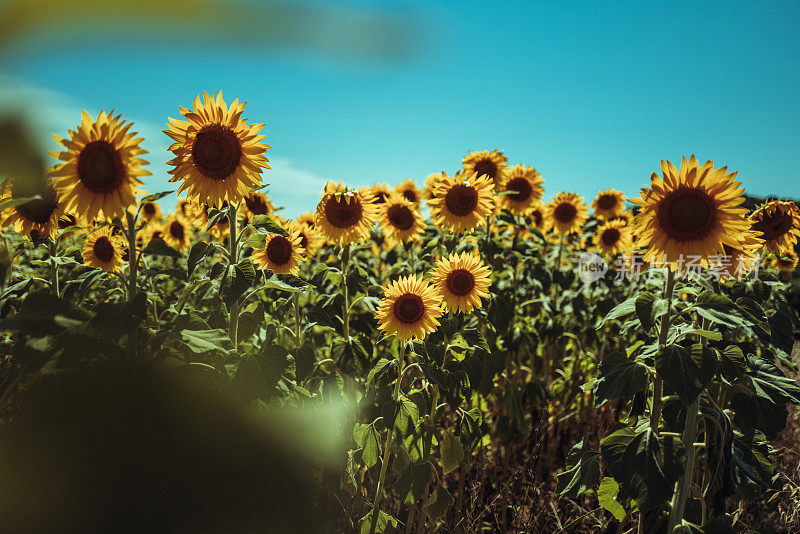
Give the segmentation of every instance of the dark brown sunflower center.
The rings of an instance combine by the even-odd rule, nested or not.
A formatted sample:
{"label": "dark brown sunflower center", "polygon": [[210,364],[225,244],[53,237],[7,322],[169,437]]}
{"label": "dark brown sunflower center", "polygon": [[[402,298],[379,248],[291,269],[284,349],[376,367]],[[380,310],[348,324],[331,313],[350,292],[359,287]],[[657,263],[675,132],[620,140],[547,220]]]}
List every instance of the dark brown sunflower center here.
{"label": "dark brown sunflower center", "polygon": [[705,191],[694,188],[682,188],[672,192],[660,202],[657,208],[657,215],[661,228],[669,238],[679,241],[691,241],[700,240],[706,237],[714,227],[716,222],[716,209],[714,201]]}
{"label": "dark brown sunflower center", "polygon": [[793,218],[791,214],[777,212],[772,215],[766,217],[752,226],[754,230],[762,233],[765,240],[770,241],[778,239],[792,229],[793,225]]}
{"label": "dark brown sunflower center", "polygon": [[514,192],[509,195],[509,199],[515,202],[524,202],[530,198],[533,192],[533,188],[528,180],[522,177],[510,179],[506,186],[506,190]]}
{"label": "dark brown sunflower center", "polygon": [[348,202],[342,197],[332,196],[325,205],[325,216],[329,223],[334,227],[342,229],[349,228],[359,223],[362,217],[362,208],[360,204],[356,199],[352,199]]}
{"label": "dark brown sunflower center", "polygon": [[406,206],[398,205],[391,205],[387,211],[387,217],[392,226],[393,226],[399,230],[404,231],[411,229],[414,223],[414,217],[411,209]]}
{"label": "dark brown sunflower center", "polygon": [[309,241],[307,235],[304,233],[300,233],[300,246],[307,250]]}
{"label": "dark brown sunflower center", "polygon": [[389,196],[388,193],[381,191],[379,191],[374,194],[374,203],[377,204],[382,204],[387,202]]}
{"label": "dark brown sunflower center", "polygon": [[616,244],[620,240],[621,234],[619,230],[615,228],[611,228],[604,230],[601,236],[601,240],[605,246],[612,246]]}
{"label": "dark brown sunflower center", "polygon": [[475,284],[475,277],[468,269],[458,269],[449,273],[446,279],[446,286],[449,292],[456,296],[464,296],[470,294],[474,288]]}
{"label": "dark brown sunflower center", "polygon": [[125,176],[125,169],[120,155],[113,145],[105,141],[98,140],[88,143],[83,149],[78,157],[77,174],[82,184],[91,191],[97,193],[103,193],[117,188]]}
{"label": "dark brown sunflower center", "polygon": [[157,212],[155,205],[152,203],[147,203],[142,206],[142,210],[143,214],[146,218],[151,218],[155,216]]}
{"label": "dark brown sunflower center", "polygon": [[543,221],[543,215],[541,211],[537,210],[530,214],[532,218],[536,227],[540,227],[542,225]]}
{"label": "dark brown sunflower center", "polygon": [[401,322],[407,324],[414,324],[421,320],[425,311],[425,307],[421,297],[412,293],[406,293],[397,298],[393,306],[393,311],[396,318]]}
{"label": "dark brown sunflower center", "polygon": [[77,223],[77,219],[74,215],[68,214],[63,214],[59,219],[58,224],[58,228],[63,230],[71,226],[75,226]]}
{"label": "dark brown sunflower center", "polygon": [[271,239],[266,248],[266,256],[271,262],[277,265],[283,265],[289,262],[291,258],[292,246],[290,241],[286,237],[280,236],[276,236]]}
{"label": "dark brown sunflower center", "polygon": [[478,193],[474,187],[464,184],[456,184],[447,191],[444,200],[446,206],[449,212],[457,216],[464,216],[468,215],[474,211],[478,204]]}
{"label": "dark brown sunflower center", "polygon": [[58,207],[57,199],[54,192],[51,190],[42,194],[43,198],[32,200],[15,208],[18,214],[22,217],[33,223],[42,225],[47,223],[53,213]]}
{"label": "dark brown sunflower center", "polygon": [[617,198],[613,195],[604,194],[599,197],[597,201],[598,207],[603,210],[610,210],[616,207],[617,203]]}
{"label": "dark brown sunflower center", "polygon": [[570,203],[565,202],[559,204],[554,211],[554,217],[557,221],[561,223],[566,224],[572,223],[575,219],[577,215],[577,209],[574,205]]}
{"label": "dark brown sunflower center", "polygon": [[259,195],[252,194],[245,198],[245,205],[253,214],[258,215],[264,215],[269,213],[269,207],[267,203],[263,197]]}
{"label": "dark brown sunflower center", "polygon": [[183,224],[177,221],[173,221],[169,227],[169,232],[172,237],[179,240],[183,240],[185,235],[185,230]]}
{"label": "dark brown sunflower center", "polygon": [[103,262],[109,262],[113,259],[115,250],[113,245],[107,236],[100,236],[95,242],[93,246],[93,252],[96,258]]}
{"label": "dark brown sunflower center", "polygon": [[194,163],[201,173],[214,180],[223,180],[230,176],[238,167],[242,154],[241,145],[235,133],[226,127],[219,125],[212,125],[204,128],[196,135],[192,149]]}
{"label": "dark brown sunflower center", "polygon": [[413,203],[417,203],[417,196],[415,192],[411,189],[407,189],[402,192],[402,196],[409,201]]}
{"label": "dark brown sunflower center", "polygon": [[479,161],[475,164],[474,169],[478,176],[488,175],[490,178],[494,180],[498,171],[498,167],[492,160],[484,159]]}

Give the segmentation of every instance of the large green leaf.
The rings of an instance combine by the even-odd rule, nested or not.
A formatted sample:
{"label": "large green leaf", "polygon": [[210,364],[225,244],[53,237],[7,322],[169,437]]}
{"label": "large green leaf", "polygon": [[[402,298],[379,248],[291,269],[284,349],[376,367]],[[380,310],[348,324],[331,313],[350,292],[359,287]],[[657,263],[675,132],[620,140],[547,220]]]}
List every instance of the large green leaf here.
{"label": "large green leaf", "polygon": [[768,439],[772,440],[776,438],[779,432],[785,428],[788,415],[788,411],[784,405],[774,403],[769,399],[750,393],[736,393],[731,400],[731,407],[734,413],[733,421],[743,432],[750,432],[758,430],[764,433]]}
{"label": "large green leaf", "polygon": [[41,337],[58,333],[68,328],[76,327],[83,324],[91,318],[94,314],[52,294],[48,291],[39,291],[28,294],[17,313],[0,321],[0,329],[12,330],[36,337]]}
{"label": "large green leaf", "polygon": [[649,332],[654,328],[655,324],[654,309],[657,299],[654,294],[647,292],[643,292],[637,296],[635,303],[635,309],[640,322],[645,332]]}
{"label": "large green leaf", "polygon": [[428,484],[434,479],[435,473],[434,466],[428,461],[422,460],[415,462],[409,462],[402,471],[396,481],[393,488],[403,500],[405,504],[410,505],[423,497],[426,493]]}
{"label": "large green leaf", "polygon": [[630,399],[648,384],[648,372],[646,367],[634,359],[627,357],[622,351],[614,351],[599,363],[599,375],[594,384],[593,392],[594,396],[594,403],[596,407],[610,400],[621,398]]}
{"label": "large green leaf", "polygon": [[667,345],[659,350],[655,358],[655,367],[657,372],[663,379],[678,395],[685,404],[690,404],[701,392],[711,379],[716,368],[716,361],[711,353],[700,350],[698,362],[681,345]]}
{"label": "large green leaf", "polygon": [[437,519],[443,515],[454,503],[454,499],[447,489],[440,485],[435,490],[424,504],[424,511],[433,519]]}
{"label": "large green leaf", "polygon": [[574,499],[597,483],[600,475],[599,464],[600,452],[591,449],[588,438],[584,437],[582,441],[573,446],[567,458],[567,468],[557,475],[557,486],[556,490],[560,496],[566,496]]}
{"label": "large green leaf", "polygon": [[353,432],[353,438],[355,442],[362,450],[362,460],[368,469],[377,463],[379,456],[381,452],[380,437],[373,423],[369,424],[356,423]]}
{"label": "large green leaf", "polygon": [[750,377],[753,389],[756,395],[769,399],[774,402],[780,404],[790,403],[793,404],[800,404],[800,387],[796,380],[785,376],[781,370],[776,366],[763,358],[751,356],[748,363],[751,369],[747,374]]}
{"label": "large green leaf", "polygon": [[441,461],[443,472],[446,474],[457,468],[460,464],[464,457],[463,447],[461,441],[445,430],[443,441],[441,443]]}
{"label": "large green leaf", "polygon": [[619,484],[611,477],[604,477],[600,484],[597,493],[599,504],[613,515],[617,521],[623,521],[626,515],[626,512],[622,505],[616,499],[619,492]]}
{"label": "large green leaf", "polygon": [[240,362],[232,384],[245,395],[263,400],[268,400],[276,395],[276,387],[283,373],[290,365],[289,354],[282,346],[272,344],[264,347],[256,353],[245,355]]}
{"label": "large green leaf", "polygon": [[602,319],[598,325],[598,329],[610,321],[630,314],[636,312],[636,303],[638,298],[638,294],[629,298],[616,306]]}

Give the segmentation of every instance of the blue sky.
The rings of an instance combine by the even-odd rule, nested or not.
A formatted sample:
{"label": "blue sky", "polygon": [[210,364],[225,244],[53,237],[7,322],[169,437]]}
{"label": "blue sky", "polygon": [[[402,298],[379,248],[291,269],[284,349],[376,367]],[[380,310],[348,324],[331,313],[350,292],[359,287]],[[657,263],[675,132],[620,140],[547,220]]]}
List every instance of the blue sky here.
{"label": "blue sky", "polygon": [[154,41],[145,46],[131,38],[118,43],[58,42],[50,49],[0,56],[0,105],[26,97],[37,103],[40,128],[62,135],[80,121],[80,112],[114,108],[138,124],[151,158],[149,191],[168,189],[166,169],[168,138],[160,132],[168,116],[177,117],[179,105],[189,106],[196,93],[222,89],[226,99],[247,99],[246,118],[263,123],[275,169],[264,173],[272,195],[289,217],[314,208],[325,179],[341,179],[352,186],[384,181],[392,184],[410,177],[421,183],[431,171],[455,172],[468,150],[501,148],[512,162],[534,165],[545,179],[546,199],[561,190],[577,191],[589,200],[602,188],[615,187],[635,196],[664,157],[674,161],[693,153],[736,171],[750,194],[800,197],[795,159],[800,149],[800,2],[677,3],[415,2],[383,2],[379,11],[366,2],[335,3],[396,20],[412,44],[395,56],[343,57],[335,53],[260,45],[251,49],[238,43]]}

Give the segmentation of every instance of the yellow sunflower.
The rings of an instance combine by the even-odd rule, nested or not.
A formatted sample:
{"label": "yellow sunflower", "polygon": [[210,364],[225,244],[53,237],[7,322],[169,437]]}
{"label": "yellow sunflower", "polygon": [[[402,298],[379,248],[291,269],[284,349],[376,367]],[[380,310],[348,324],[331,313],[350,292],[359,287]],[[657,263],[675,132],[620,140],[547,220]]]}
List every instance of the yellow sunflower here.
{"label": "yellow sunflower", "polygon": [[489,268],[484,265],[479,256],[471,253],[464,252],[460,254],[453,254],[438,261],[431,275],[434,285],[442,300],[446,310],[453,313],[469,313],[476,309],[480,309],[482,305],[481,297],[489,297],[488,289],[491,285]]}
{"label": "yellow sunflower", "polygon": [[753,228],[764,240],[766,249],[777,254],[792,252],[800,234],[800,210],[794,202],[775,200],[762,207],[751,214],[750,219]]}
{"label": "yellow sunflower", "polygon": [[[154,223],[145,226],[137,235],[137,246],[142,247],[146,247],[153,238],[158,238],[165,239],[164,232],[165,234],[165,225],[162,223]],[[122,234],[117,232],[113,228],[111,232],[112,237],[116,237],[122,240]]]}
{"label": "yellow sunflower", "polygon": [[270,169],[265,153],[270,146],[260,142],[265,138],[259,134],[264,124],[249,125],[241,117],[246,103],[235,100],[228,108],[220,92],[215,97],[204,92],[202,99],[199,94],[193,101],[193,111],[180,106],[180,112],[187,121],[169,118],[169,129],[163,131],[175,141],[169,148],[177,156],[168,163],[174,167],[168,172],[173,175],[170,182],[182,181],[177,194],[187,190],[187,197],[216,205],[224,201],[237,202],[247,196],[249,191],[260,186],[262,169]]}
{"label": "yellow sunflower", "polygon": [[507,178],[500,189],[509,193],[500,196],[499,205],[500,209],[507,209],[513,212],[521,215],[525,215],[529,214],[536,204],[542,197],[543,193],[542,180],[541,175],[531,166],[525,166],[518,164],[509,170]]}
{"label": "yellow sunflower", "polygon": [[546,222],[544,212],[544,205],[539,201],[538,201],[532,205],[530,211],[528,215],[531,219],[531,223],[532,227],[540,230],[544,230],[546,226]]}
{"label": "yellow sunflower", "polygon": [[629,225],[633,220],[634,216],[631,211],[626,210],[622,212],[615,216],[609,218],[606,220],[613,221],[622,221],[625,226]]}
{"label": "yellow sunflower", "polygon": [[369,189],[373,196],[373,203],[377,204],[381,204],[385,203],[388,199],[391,193],[388,184],[384,183],[376,183]]}
{"label": "yellow sunflower", "polygon": [[376,223],[377,207],[372,201],[372,196],[368,189],[363,187],[357,190],[348,190],[342,182],[336,183],[329,181],[325,187],[322,198],[317,207],[315,223],[315,228],[319,234],[334,243],[342,245],[347,243],[364,241],[368,239],[372,226]]}
{"label": "yellow sunflower", "polygon": [[471,152],[462,159],[463,172],[468,175],[475,173],[480,177],[487,176],[493,183],[494,188],[499,188],[505,180],[507,169],[507,157],[500,151],[496,149],[491,151],[486,150],[482,151]]}
{"label": "yellow sunflower", "polygon": [[294,221],[295,223],[303,225],[307,227],[311,230],[316,230],[316,216],[314,212],[304,212],[297,217]]}
{"label": "yellow sunflower", "polygon": [[194,209],[195,211],[197,205],[188,199],[184,198],[178,201],[176,205],[176,213],[183,218],[188,221],[194,220],[195,216]]}
{"label": "yellow sunflower", "polygon": [[443,172],[429,174],[426,178],[425,183],[425,187],[423,193],[423,197],[428,200],[436,197],[436,190],[437,190],[442,180],[447,177],[447,173]]}
{"label": "yellow sunflower", "polygon": [[101,111],[96,121],[84,110],[81,123],[75,131],[69,130],[69,139],[53,137],[68,150],[50,154],[63,162],[53,167],[49,174],[53,177],[55,186],[62,191],[62,199],[67,210],[78,215],[85,221],[89,222],[97,218],[108,219],[115,217],[124,218],[125,211],[136,202],[136,195],[141,192],[135,188],[143,183],[138,178],[152,174],[140,167],[148,162],[138,157],[148,152],[139,146],[143,138],[135,138],[136,133],[129,131],[133,123],[127,123],[120,120],[121,115],[113,116]]}
{"label": "yellow sunflower", "polygon": [[312,258],[320,248],[321,244],[321,240],[314,230],[306,224],[305,224],[296,220],[288,223],[287,228],[290,234],[293,233],[297,233],[300,238],[300,245],[305,252],[306,258]]}
{"label": "yellow sunflower", "polygon": [[544,213],[547,226],[554,229],[559,234],[571,234],[579,232],[581,228],[588,218],[588,209],[580,196],[575,193],[560,192],[551,202],[545,205],[544,209]]}
{"label": "yellow sunflower", "polygon": [[191,226],[184,218],[179,215],[170,213],[162,228],[160,237],[171,247],[181,252],[189,248],[190,244],[191,230]]}
{"label": "yellow sunflower", "polygon": [[598,195],[593,201],[591,206],[594,211],[594,216],[601,219],[612,219],[622,214],[625,210],[625,203],[626,197],[624,193],[613,189],[609,189],[604,191],[600,191]]}
{"label": "yellow sunflower", "polygon": [[424,231],[425,227],[425,223],[422,215],[415,205],[399,194],[393,193],[389,198],[386,203],[381,206],[380,215],[380,227],[389,239],[401,242],[406,242],[418,238]]}
{"label": "yellow sunflower", "polygon": [[475,173],[469,175],[458,173],[453,177],[444,177],[439,183],[436,193],[436,197],[428,200],[432,218],[438,226],[456,234],[471,231],[479,225],[485,223],[485,219],[491,214],[494,207],[494,197],[492,183],[487,175],[479,176]]}
{"label": "yellow sunflower", "polygon": [[623,220],[617,219],[605,223],[598,229],[593,241],[594,245],[605,254],[612,256],[629,253],[633,248],[631,229]]}
{"label": "yellow sunflower", "polygon": [[388,335],[395,334],[400,341],[415,339],[422,340],[428,334],[434,331],[440,324],[438,319],[444,313],[438,303],[439,299],[435,289],[431,284],[416,275],[406,277],[402,277],[384,287],[384,297],[381,301],[375,314],[380,329]]}
{"label": "yellow sunflower", "polygon": [[669,161],[662,161],[661,167],[663,178],[654,173],[651,177],[652,188],[641,188],[641,198],[629,200],[642,208],[633,220],[633,232],[637,237],[637,246],[648,247],[643,259],[650,263],[663,260],[675,267],[691,259],[706,267],[711,259],[725,253],[723,246],[727,245],[733,249],[741,249],[750,224],[745,217],[746,209],[739,207],[744,201],[740,182],[735,181],[736,172],[727,173],[727,166],[715,169],[712,161],[707,161],[701,166],[692,155],[689,160],[683,158],[679,170]]}
{"label": "yellow sunflower", "polygon": [[787,272],[792,272],[797,266],[800,259],[795,251],[790,251],[777,254],[773,257],[772,262],[773,267],[780,271]]}
{"label": "yellow sunflower", "polygon": [[407,179],[394,187],[392,192],[399,194],[416,206],[419,206],[421,199],[421,194],[416,185],[415,181],[412,179]]}
{"label": "yellow sunflower", "polygon": [[257,191],[250,191],[239,209],[237,218],[242,228],[251,222],[254,216],[259,215],[265,215],[269,216],[276,210],[268,195]]}
{"label": "yellow sunflower", "polygon": [[148,223],[151,223],[159,221],[163,218],[163,213],[158,203],[156,202],[148,202],[141,205],[141,215],[142,219]]}
{"label": "yellow sunflower", "polygon": [[29,201],[24,204],[9,208],[0,213],[0,225],[4,228],[13,226],[16,232],[31,239],[56,238],[59,227],[60,218],[65,215],[63,195],[54,188],[52,182],[48,180],[43,187],[33,187],[30,191],[9,180],[5,184],[0,195],[0,204],[15,198],[29,198],[37,195],[42,198]]}
{"label": "yellow sunflower", "polygon": [[102,269],[108,271],[119,271],[122,260],[123,247],[120,238],[112,235],[110,226],[106,226],[89,234],[86,241],[82,254],[86,265]]}
{"label": "yellow sunflower", "polygon": [[277,234],[269,234],[265,243],[264,249],[257,249],[253,251],[251,258],[259,269],[264,270],[269,269],[277,273],[286,273],[295,274],[299,269],[298,264],[303,258],[305,254],[301,244],[301,238],[299,232],[288,227],[289,237],[282,236]]}
{"label": "yellow sunflower", "polygon": [[738,278],[742,277],[748,274],[761,259],[758,251],[764,246],[764,240],[758,237],[758,233],[752,230],[747,230],[740,237],[740,245],[736,248],[726,245],[723,246],[724,252],[723,256],[717,258],[713,266],[718,271],[722,278],[727,278],[731,277]]}

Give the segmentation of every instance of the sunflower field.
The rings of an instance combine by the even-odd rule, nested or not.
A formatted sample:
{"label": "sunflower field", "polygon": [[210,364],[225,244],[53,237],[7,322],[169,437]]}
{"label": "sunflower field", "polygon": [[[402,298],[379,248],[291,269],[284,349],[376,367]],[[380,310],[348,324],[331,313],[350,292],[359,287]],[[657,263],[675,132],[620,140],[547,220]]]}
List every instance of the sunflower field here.
{"label": "sunflower field", "polygon": [[77,127],[59,137],[51,168],[38,181],[2,176],[0,272],[0,532],[355,532],[363,534],[401,532],[663,533],[800,532],[800,398],[794,335],[800,325],[795,284],[800,208],[790,200],[747,198],[735,172],[692,157],[662,162],[634,199],[615,189],[601,190],[592,202],[557,187],[545,198],[543,177],[532,165],[511,164],[499,149],[470,152],[448,172],[433,172],[423,180],[356,188],[329,180],[315,206],[293,220],[283,218],[268,192],[269,164],[263,126],[243,118],[245,103],[204,92],[164,125],[173,157],[168,166],[177,190],[148,194],[145,141],[119,113],[83,114]]}

